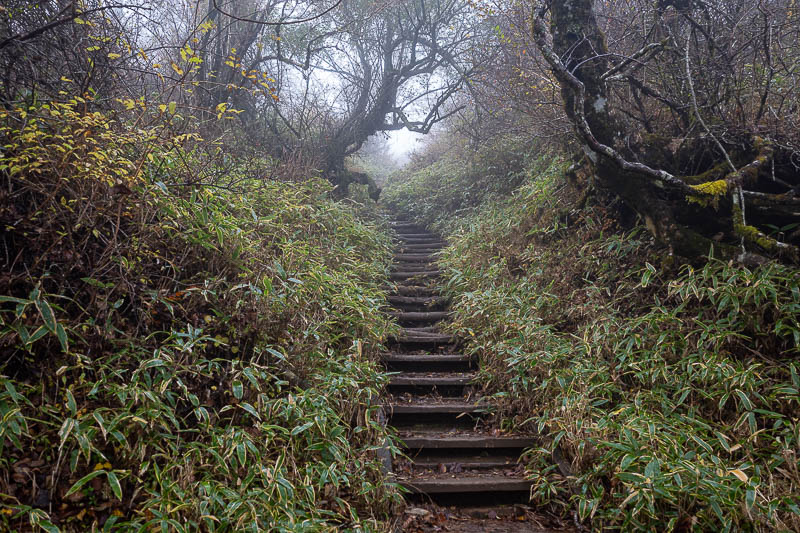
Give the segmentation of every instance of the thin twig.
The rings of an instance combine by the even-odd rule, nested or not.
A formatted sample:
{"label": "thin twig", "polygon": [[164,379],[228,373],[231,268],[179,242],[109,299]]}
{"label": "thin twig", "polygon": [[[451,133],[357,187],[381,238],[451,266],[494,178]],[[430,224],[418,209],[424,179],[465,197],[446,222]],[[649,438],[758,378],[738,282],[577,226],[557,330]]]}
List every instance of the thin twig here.
{"label": "thin twig", "polygon": [[[621,72],[627,68],[631,63],[636,62],[640,64],[643,64],[653,57],[658,52],[659,52],[665,48],[668,42],[669,38],[665,38],[661,42],[649,44],[625,59],[617,65],[611,68],[601,76],[601,79],[606,80],[616,74]],[[649,55],[651,57],[644,57]]]}
{"label": "thin twig", "polygon": [[[77,11],[71,15],[66,17],[54,20],[51,22],[33,30],[25,34],[16,34],[9,37],[0,42],[0,49],[5,47],[14,42],[24,42],[34,38],[58,26],[71,22],[80,17],[88,15],[93,13],[111,9],[123,9],[127,8],[136,9],[148,10],[152,9],[134,5],[125,4],[119,5],[115,4],[108,6],[104,6],[83,11]],[[74,6],[74,2],[62,9],[56,16],[57,18],[67,11],[70,7]]]}
{"label": "thin twig", "polygon": [[[685,69],[689,91],[693,107],[694,113],[698,121],[715,143],[723,154],[734,175],[738,172],[727,151],[708,126],[700,113],[691,72],[690,55],[691,32],[687,37],[685,52]],[[746,226],[745,201],[741,183],[737,183],[733,198],[733,203],[739,208],[742,226]],[[744,235],[741,235],[740,244],[743,254],[746,253],[745,240]]]}
{"label": "thin twig", "polygon": [[706,132],[713,140],[723,154],[733,173],[737,173],[737,169],[733,163],[727,151],[708,126],[700,113],[692,77],[690,63],[690,54],[689,56],[691,36],[688,36],[685,51],[685,71],[687,78],[688,86],[692,103],[696,117]]}

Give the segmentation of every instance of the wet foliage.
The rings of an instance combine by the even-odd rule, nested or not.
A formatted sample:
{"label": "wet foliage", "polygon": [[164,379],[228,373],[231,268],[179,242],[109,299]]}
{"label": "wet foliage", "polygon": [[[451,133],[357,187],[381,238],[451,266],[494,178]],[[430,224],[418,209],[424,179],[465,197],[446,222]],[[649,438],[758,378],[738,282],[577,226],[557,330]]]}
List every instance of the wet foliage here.
{"label": "wet foliage", "polygon": [[83,101],[75,100],[7,110],[0,114],[2,252],[0,286],[0,529],[62,531],[257,531],[379,530],[396,493],[380,471],[376,450],[384,445],[386,431],[377,419],[377,397],[384,380],[375,358],[392,325],[379,313],[390,255],[390,239],[380,228],[368,198],[333,202],[325,180],[282,182],[260,178],[242,165],[226,164],[221,185],[186,185],[180,176],[187,171],[208,172],[222,161],[196,134],[175,134],[161,123],[142,128],[87,109]]}
{"label": "wet foliage", "polygon": [[[478,205],[455,213],[439,200],[467,188],[477,165],[497,179],[481,154],[439,162],[405,180],[397,180],[388,193],[400,210],[422,218],[445,232],[451,244],[441,259],[456,314],[452,329],[466,340],[467,350],[479,353],[485,390],[493,393],[508,427],[534,429],[542,433],[541,445],[527,452],[533,502],[555,510],[592,529],[700,531],[784,531],[800,529],[799,421],[800,277],[795,268],[770,262],[753,268],[709,258],[690,266],[656,245],[643,226],[623,227],[609,209],[590,201],[583,207],[563,176],[566,165],[557,159],[542,158],[517,169],[528,177],[511,195],[489,197]],[[448,184],[438,195],[418,194],[439,183]],[[446,164],[451,172],[445,177],[436,172]]]}

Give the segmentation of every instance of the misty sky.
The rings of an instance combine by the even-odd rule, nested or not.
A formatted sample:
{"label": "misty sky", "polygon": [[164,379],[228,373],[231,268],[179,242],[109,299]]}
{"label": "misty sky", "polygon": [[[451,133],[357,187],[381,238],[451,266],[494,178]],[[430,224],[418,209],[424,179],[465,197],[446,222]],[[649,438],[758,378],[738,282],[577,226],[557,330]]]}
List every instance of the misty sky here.
{"label": "misty sky", "polygon": [[418,140],[422,139],[425,135],[411,132],[406,129],[389,132],[389,138],[390,152],[393,158],[401,164],[405,163],[409,154],[419,145]]}

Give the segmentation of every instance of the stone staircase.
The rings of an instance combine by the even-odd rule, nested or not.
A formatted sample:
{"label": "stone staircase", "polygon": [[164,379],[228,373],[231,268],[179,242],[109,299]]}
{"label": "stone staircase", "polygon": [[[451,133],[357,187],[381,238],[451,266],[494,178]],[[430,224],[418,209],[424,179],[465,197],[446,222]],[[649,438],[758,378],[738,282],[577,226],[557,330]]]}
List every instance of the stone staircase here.
{"label": "stone staircase", "polygon": [[398,288],[389,298],[393,315],[405,329],[390,345],[390,352],[383,355],[383,362],[391,374],[385,406],[388,423],[396,428],[409,460],[396,460],[392,467],[398,482],[410,491],[410,498],[457,506],[527,503],[531,483],[526,480],[518,460],[522,450],[535,444],[532,436],[503,434],[490,427],[485,418],[491,407],[478,396],[473,387],[477,361],[456,351],[457,339],[438,330],[437,325],[448,317],[447,302],[439,293],[437,283],[440,273],[435,265],[436,255],[445,245],[441,238],[410,222],[399,221],[392,224],[399,237],[391,279]]}

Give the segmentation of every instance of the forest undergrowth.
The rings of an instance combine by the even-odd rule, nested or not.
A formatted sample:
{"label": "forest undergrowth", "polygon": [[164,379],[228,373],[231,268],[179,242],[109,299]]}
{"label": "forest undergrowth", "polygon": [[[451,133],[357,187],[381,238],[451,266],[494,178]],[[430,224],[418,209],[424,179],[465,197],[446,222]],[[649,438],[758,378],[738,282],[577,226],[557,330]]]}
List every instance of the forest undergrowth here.
{"label": "forest undergrowth", "polygon": [[[178,116],[145,127],[109,114],[87,111],[84,99],[37,105],[0,113],[2,145],[0,208],[3,271],[0,283],[0,531],[305,531],[380,530],[397,493],[381,472],[376,450],[385,444],[386,430],[377,420],[378,394],[384,382],[375,357],[393,325],[380,313],[392,246],[363,190],[358,199],[331,200],[331,187],[323,178],[280,182],[257,175],[253,169],[268,169],[271,161],[258,161],[246,168],[192,133],[170,133]],[[188,185],[179,176],[215,170],[227,178],[220,186]]]}
{"label": "forest undergrowth", "polygon": [[527,471],[534,482],[531,503],[569,517],[590,530],[659,531],[800,531],[800,371],[800,277],[796,268],[771,262],[753,268],[708,257],[694,266],[656,245],[644,225],[622,226],[612,209],[590,196],[587,203],[564,176],[569,164],[559,157],[536,155],[536,143],[510,145],[503,140],[475,151],[456,150],[391,181],[384,196],[391,208],[440,232],[450,241],[440,260],[455,315],[450,328],[464,340],[467,352],[480,354],[482,386],[493,396],[498,418],[506,429],[538,431],[541,444],[525,453]]}

